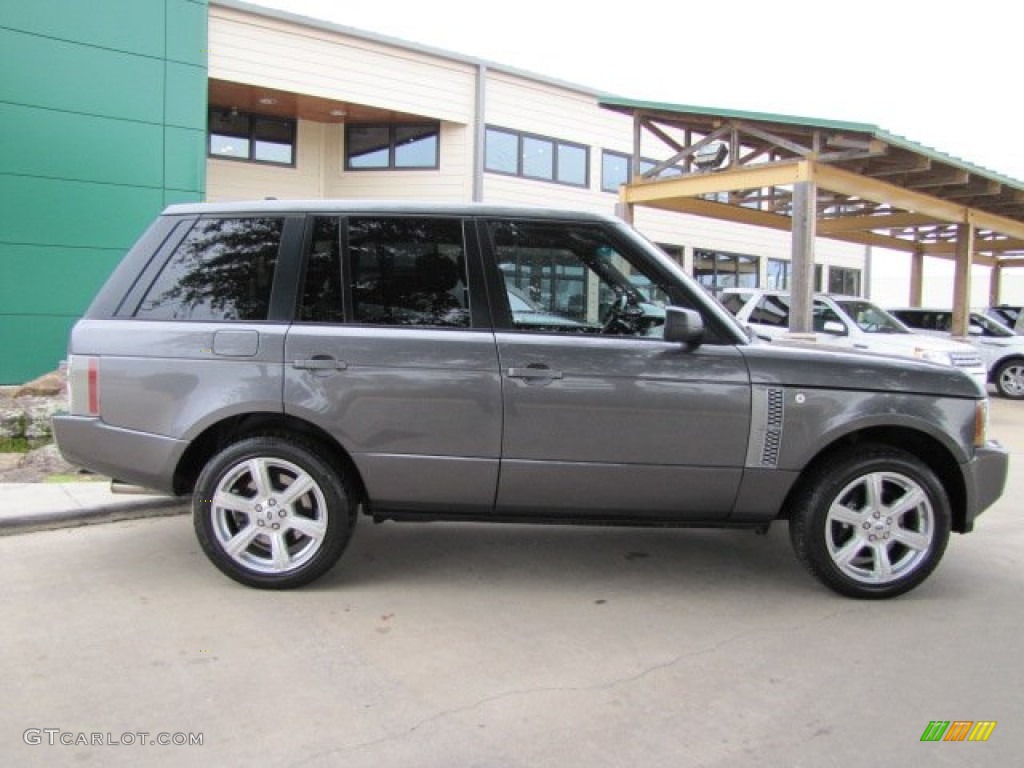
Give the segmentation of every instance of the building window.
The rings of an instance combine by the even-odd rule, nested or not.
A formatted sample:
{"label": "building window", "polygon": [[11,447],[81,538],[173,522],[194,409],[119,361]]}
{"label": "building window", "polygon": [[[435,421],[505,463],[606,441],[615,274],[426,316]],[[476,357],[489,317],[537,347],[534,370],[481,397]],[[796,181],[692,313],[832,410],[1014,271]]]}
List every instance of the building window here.
{"label": "building window", "polygon": [[345,169],[351,170],[439,169],[440,123],[407,124],[403,123],[387,124],[346,124],[345,129]]}
{"label": "building window", "polygon": [[857,269],[837,267],[829,267],[828,292],[834,294],[839,294],[851,296],[860,296],[860,282],[861,272]]}
{"label": "building window", "polygon": [[759,286],[759,261],[758,257],[701,250],[694,250],[694,276],[700,284],[716,296],[724,288],[753,288]]}
{"label": "building window", "polygon": [[[602,191],[617,193],[620,186],[629,182],[631,178],[632,156],[623,153],[607,150],[602,150]],[[683,168],[676,166],[672,166],[664,169],[658,174],[658,178],[668,178],[683,175]],[[641,158],[640,165],[640,172],[644,173],[657,165],[657,161],[647,158]]]}
{"label": "building window", "polygon": [[581,187],[589,187],[589,149],[585,146],[552,138],[503,129],[487,127],[485,142],[485,169],[490,172],[505,174]]}
{"label": "building window", "polygon": [[290,166],[295,165],[296,122],[292,120],[249,114],[221,108],[211,108],[208,113],[209,156],[213,157]]}
{"label": "building window", "polygon": [[[787,260],[769,258],[767,262],[766,279],[766,288],[774,290],[786,290],[790,289],[791,271],[791,262]],[[816,264],[814,270],[814,291],[818,292],[822,291],[822,284],[823,272],[822,265]]]}

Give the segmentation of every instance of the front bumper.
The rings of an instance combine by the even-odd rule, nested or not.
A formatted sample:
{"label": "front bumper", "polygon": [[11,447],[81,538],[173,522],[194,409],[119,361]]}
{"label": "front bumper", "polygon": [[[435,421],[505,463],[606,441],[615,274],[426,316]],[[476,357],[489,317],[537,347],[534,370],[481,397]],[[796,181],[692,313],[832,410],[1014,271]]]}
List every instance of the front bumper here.
{"label": "front bumper", "polygon": [[73,464],[116,479],[173,494],[174,471],[188,443],[168,437],[110,426],[97,418],[62,414],[54,417],[54,436],[59,450],[66,460]]}
{"label": "front bumper", "polygon": [[962,533],[973,531],[975,519],[986,509],[998,500],[1004,490],[1008,474],[1009,462],[1009,452],[998,443],[990,441],[984,448],[976,449],[973,458],[962,466],[965,481],[966,495],[963,526],[955,529]]}

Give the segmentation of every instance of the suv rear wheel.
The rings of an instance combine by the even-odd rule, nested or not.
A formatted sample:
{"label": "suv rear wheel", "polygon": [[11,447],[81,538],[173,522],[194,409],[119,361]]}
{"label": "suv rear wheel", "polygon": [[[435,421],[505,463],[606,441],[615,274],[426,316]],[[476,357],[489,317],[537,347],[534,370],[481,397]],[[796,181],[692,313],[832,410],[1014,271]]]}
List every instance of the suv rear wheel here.
{"label": "suv rear wheel", "polygon": [[798,559],[825,585],[842,594],[862,598],[886,598],[901,594],[920,584],[938,564],[945,549],[951,528],[951,513],[945,490],[933,472],[920,460],[904,451],[879,445],[868,445],[842,454],[816,468],[794,501],[790,522],[790,537]]}
{"label": "suv rear wheel", "polygon": [[356,505],[342,475],[321,459],[312,446],[294,439],[275,436],[258,436],[241,440],[225,448],[207,463],[196,482],[193,504],[194,525],[199,542],[209,559],[227,576],[249,586],[272,589],[284,589],[305,585],[327,572],[340,557],[353,533]]}

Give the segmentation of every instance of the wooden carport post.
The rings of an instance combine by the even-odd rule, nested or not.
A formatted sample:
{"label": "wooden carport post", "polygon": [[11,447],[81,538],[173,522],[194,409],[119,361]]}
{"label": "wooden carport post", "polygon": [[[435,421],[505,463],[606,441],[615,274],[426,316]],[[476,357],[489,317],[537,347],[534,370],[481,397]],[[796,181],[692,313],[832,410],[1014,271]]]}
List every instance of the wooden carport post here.
{"label": "wooden carport post", "polygon": [[911,255],[910,291],[909,300],[910,306],[915,307],[920,307],[922,303],[923,289],[924,253],[923,246],[918,245]]}
{"label": "wooden carport post", "polygon": [[968,337],[968,331],[971,269],[973,258],[974,225],[970,223],[956,225],[957,236],[956,245],[954,283],[954,298],[951,330],[953,337]]}
{"label": "wooden carport post", "polygon": [[793,274],[793,280],[790,298],[790,319],[789,332],[796,334],[809,334],[813,332],[812,317],[812,307],[814,287],[814,246],[816,234],[817,204],[817,184],[813,181],[799,181],[794,184],[791,231],[792,245],[791,254]]}
{"label": "wooden carport post", "polygon": [[1001,303],[1002,265],[997,262],[992,265],[990,273],[989,294],[989,298],[988,302],[989,306],[995,306]]}

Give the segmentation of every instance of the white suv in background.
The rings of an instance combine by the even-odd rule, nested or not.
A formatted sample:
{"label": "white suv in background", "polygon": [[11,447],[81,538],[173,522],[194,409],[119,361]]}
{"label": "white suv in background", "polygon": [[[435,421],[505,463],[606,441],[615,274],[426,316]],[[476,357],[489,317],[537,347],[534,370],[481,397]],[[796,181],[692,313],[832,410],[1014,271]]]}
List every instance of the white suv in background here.
{"label": "white suv in background", "polygon": [[[915,333],[886,311],[869,301],[859,297],[817,294],[813,299],[812,318],[815,341],[822,345],[920,359],[957,367],[966,372],[986,391],[988,377],[986,368],[980,355],[971,345],[946,339]],[[779,339],[789,332],[790,300],[788,291],[757,289],[726,289],[719,298],[741,323],[751,329],[759,338],[770,341]]]}
{"label": "white suv in background", "polygon": [[[995,321],[980,312],[970,312],[968,341],[981,355],[988,369],[989,379],[1002,397],[1018,400],[1024,399],[1024,336],[1018,335],[1001,323]],[[909,327],[920,333],[942,338],[951,338],[952,310],[921,308],[898,308],[888,310]]]}

